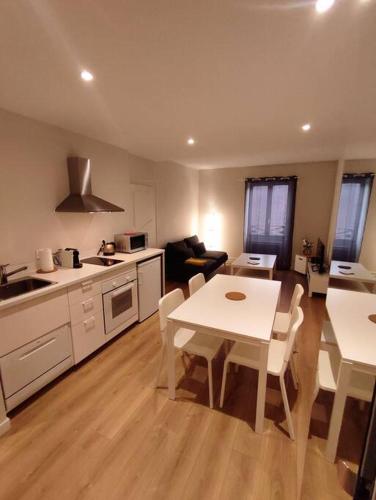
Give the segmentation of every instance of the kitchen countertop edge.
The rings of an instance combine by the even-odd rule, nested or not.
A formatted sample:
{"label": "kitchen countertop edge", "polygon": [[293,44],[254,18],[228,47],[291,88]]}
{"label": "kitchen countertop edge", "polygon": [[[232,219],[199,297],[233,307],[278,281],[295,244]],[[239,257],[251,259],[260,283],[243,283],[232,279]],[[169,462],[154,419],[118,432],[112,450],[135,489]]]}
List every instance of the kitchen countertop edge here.
{"label": "kitchen countertop edge", "polygon": [[[73,285],[114,271],[123,269],[130,265],[164,254],[164,249],[148,248],[148,249],[130,254],[120,253],[116,253],[112,256],[104,256],[106,257],[124,261],[123,263],[112,266],[106,267],[90,264],[83,264],[83,267],[78,269],[68,268],[59,268],[54,272],[43,274],[31,272],[26,275],[36,278],[43,279],[54,282],[52,285],[5,300],[0,302],[0,312],[7,309],[56,292]],[[65,281],[61,275],[69,272],[69,276]],[[71,274],[77,271],[77,275],[72,278]],[[82,270],[85,270],[85,275],[82,277]]]}

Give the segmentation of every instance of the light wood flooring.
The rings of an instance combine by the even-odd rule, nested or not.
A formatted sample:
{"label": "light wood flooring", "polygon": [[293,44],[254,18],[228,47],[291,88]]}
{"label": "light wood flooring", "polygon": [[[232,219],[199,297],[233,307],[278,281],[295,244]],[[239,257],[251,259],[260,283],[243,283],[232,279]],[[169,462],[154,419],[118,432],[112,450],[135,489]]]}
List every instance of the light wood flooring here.
{"label": "light wood flooring", "polygon": [[[305,320],[298,343],[298,365],[300,388],[296,394],[289,375],[287,379],[289,397],[295,419],[297,438],[293,443],[288,436],[278,381],[268,378],[265,430],[263,436],[254,433],[257,373],[242,367],[237,374],[232,371],[228,384],[228,396],[223,411],[218,408],[218,403],[222,371],[223,353],[214,363],[215,409],[208,408],[207,370],[203,361],[194,359],[185,377],[182,365],[177,357],[178,372],[181,376],[176,401],[169,401],[166,388],[154,388],[160,345],[158,313],[127,332],[11,413],[11,431],[0,438],[0,500],[131,499],[298,499],[301,485],[303,498],[312,500],[328,498],[350,498],[340,492],[336,479],[336,469],[321,457],[325,439],[314,423],[308,445],[307,464],[304,472],[313,379],[322,319],[325,315],[324,298],[303,298]],[[295,281],[302,280],[295,272],[277,273],[276,279],[284,279],[280,310],[287,310]]]}

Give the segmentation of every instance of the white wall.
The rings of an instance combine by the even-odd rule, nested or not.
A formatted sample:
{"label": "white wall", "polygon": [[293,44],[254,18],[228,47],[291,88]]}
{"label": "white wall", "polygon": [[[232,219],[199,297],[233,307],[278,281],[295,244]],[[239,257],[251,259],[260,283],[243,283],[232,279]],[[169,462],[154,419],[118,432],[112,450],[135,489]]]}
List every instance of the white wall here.
{"label": "white wall", "polygon": [[[122,149],[30,119],[0,109],[0,262],[16,264],[33,261],[35,248],[50,247],[54,250],[61,247],[78,247],[81,251],[99,247],[101,239],[112,240],[115,233],[131,229],[131,210],[130,183],[150,184],[156,186],[158,243],[162,245],[165,241],[176,239],[191,232],[191,221],[198,215],[198,175],[196,171],[176,164],[157,163],[134,156]],[[93,193],[125,209],[125,213],[101,214],[82,214],[54,213],[55,208],[68,194],[68,177],[66,159],[70,154],[91,158]]]}
{"label": "white wall", "polygon": [[337,162],[318,162],[313,163],[292,164],[252,167],[205,170],[200,171],[200,188],[199,199],[200,221],[200,236],[204,241],[208,237],[208,222],[217,225],[219,233],[217,240],[218,249],[226,250],[231,257],[235,257],[243,251],[245,177],[253,177],[288,175],[298,175],[293,242],[293,254],[301,252],[301,243],[304,236],[316,242],[319,237],[327,243],[337,167]]}
{"label": "white wall", "polygon": [[157,230],[159,246],[163,246],[169,241],[171,241],[171,235],[175,235],[173,239],[177,240],[197,233],[198,229],[198,210],[199,188],[199,171],[184,167],[179,170],[176,169],[176,164],[167,162],[159,166],[156,178],[157,198]]}

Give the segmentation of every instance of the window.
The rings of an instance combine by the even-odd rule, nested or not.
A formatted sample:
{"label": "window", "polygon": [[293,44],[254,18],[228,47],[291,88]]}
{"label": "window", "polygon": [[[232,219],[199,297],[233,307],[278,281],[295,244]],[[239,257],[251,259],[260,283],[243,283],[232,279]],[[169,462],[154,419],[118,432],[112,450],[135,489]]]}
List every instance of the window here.
{"label": "window", "polygon": [[373,174],[345,174],[343,178],[339,206],[337,220],[335,239],[333,249],[332,259],[341,261],[352,262],[357,262],[360,254],[372,186],[373,180]]}
{"label": "window", "polygon": [[297,177],[288,177],[286,178],[273,178],[247,179],[246,184],[245,221],[244,236],[244,252],[251,253],[272,254],[277,255],[277,269],[290,269],[291,251],[296,185]]}

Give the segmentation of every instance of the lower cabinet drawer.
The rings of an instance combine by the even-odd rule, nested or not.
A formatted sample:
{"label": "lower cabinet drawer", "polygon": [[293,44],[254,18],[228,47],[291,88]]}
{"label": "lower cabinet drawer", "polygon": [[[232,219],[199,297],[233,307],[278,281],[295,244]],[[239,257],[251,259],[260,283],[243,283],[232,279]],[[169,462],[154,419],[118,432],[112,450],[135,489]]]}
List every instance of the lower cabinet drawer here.
{"label": "lower cabinet drawer", "polygon": [[95,316],[103,311],[103,306],[102,295],[100,294],[93,297],[82,300],[70,306],[71,325],[74,325],[78,323],[82,322],[88,319],[93,316]]}
{"label": "lower cabinet drawer", "polygon": [[65,325],[33,341],[0,358],[1,375],[4,394],[5,398],[8,398],[50,370],[63,361],[72,356],[72,346],[69,325]]}
{"label": "lower cabinet drawer", "polygon": [[55,379],[60,375],[66,371],[73,366],[73,358],[74,357],[70,356],[64,360],[42,375],[29,384],[27,385],[11,396],[5,399],[6,410],[9,411],[13,409],[28,398],[34,394],[39,390]]}
{"label": "lower cabinet drawer", "polygon": [[74,360],[76,364],[93,352],[105,343],[106,339],[104,329],[103,311],[101,309],[100,311],[84,320],[72,326],[72,336]]}
{"label": "lower cabinet drawer", "polygon": [[70,286],[68,289],[68,296],[69,304],[72,305],[78,302],[86,300],[89,298],[102,293],[101,286],[101,281],[98,279],[89,279],[83,282]]}

